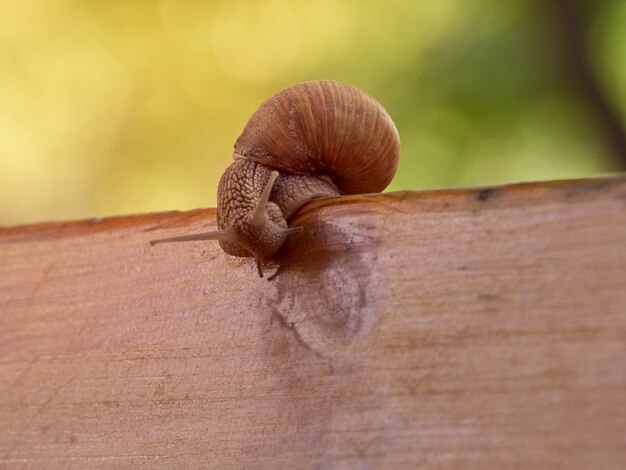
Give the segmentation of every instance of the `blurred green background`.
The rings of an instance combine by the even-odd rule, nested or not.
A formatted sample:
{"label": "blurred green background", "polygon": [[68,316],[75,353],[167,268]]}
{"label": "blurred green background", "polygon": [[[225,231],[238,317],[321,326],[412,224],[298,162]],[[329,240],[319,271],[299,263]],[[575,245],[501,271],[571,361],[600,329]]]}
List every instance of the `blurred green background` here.
{"label": "blurred green background", "polygon": [[215,206],[218,179],[231,160],[232,147],[249,116],[266,97],[293,83],[321,78],[343,81],[360,87],[383,103],[397,124],[402,140],[401,167],[389,190],[492,184],[514,181],[582,177],[623,170],[626,160],[622,115],[626,106],[626,2],[610,0],[577,3],[573,0],[518,1],[476,0],[389,0],[377,2],[330,0],[136,1],[0,0],[0,225],[140,212]]}

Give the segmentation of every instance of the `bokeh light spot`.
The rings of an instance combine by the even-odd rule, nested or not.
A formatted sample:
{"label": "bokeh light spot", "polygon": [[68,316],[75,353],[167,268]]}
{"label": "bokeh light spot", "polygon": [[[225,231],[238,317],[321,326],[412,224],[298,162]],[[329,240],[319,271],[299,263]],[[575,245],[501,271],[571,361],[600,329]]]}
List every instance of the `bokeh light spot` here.
{"label": "bokeh light spot", "polygon": [[283,73],[296,60],[300,46],[300,36],[297,18],[288,3],[278,0],[254,1],[239,0],[225,3],[212,22],[212,43],[215,56],[222,68],[230,74],[240,79],[252,81],[266,81]]}

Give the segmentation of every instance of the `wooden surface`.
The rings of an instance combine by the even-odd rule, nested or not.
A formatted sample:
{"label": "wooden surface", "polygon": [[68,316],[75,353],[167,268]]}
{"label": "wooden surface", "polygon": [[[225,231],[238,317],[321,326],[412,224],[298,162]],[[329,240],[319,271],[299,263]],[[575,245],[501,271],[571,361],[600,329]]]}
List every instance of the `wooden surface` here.
{"label": "wooden surface", "polygon": [[0,229],[0,468],[214,468],[626,468],[626,177],[603,179],[429,192],[406,192],[318,201],[308,205],[295,222],[306,230],[293,238],[277,260],[280,270],[271,278],[259,279],[252,261],[228,257],[212,242],[148,246],[149,239],[214,228],[213,209]]}

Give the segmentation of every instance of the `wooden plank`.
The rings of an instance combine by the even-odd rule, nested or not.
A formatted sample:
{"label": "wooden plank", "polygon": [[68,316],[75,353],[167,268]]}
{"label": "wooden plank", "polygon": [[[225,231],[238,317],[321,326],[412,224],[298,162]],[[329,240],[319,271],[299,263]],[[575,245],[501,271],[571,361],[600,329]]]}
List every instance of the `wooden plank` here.
{"label": "wooden plank", "polygon": [[228,257],[210,242],[148,246],[149,239],[214,228],[213,209],[0,229],[0,468],[160,467],[165,468],[413,468],[417,466],[505,468],[624,468],[626,464],[626,176],[611,178],[444,191],[394,193],[317,201],[307,206],[294,223],[305,227],[277,258],[278,272],[269,279],[258,278],[252,261]]}

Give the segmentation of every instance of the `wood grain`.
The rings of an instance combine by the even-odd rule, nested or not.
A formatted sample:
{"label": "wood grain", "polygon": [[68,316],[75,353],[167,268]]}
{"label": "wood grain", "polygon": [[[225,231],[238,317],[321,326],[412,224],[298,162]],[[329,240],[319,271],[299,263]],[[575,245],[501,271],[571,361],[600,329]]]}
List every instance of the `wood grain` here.
{"label": "wood grain", "polygon": [[15,468],[331,468],[626,468],[626,177],[620,177],[475,189],[400,193],[321,200],[308,205],[293,223],[306,229],[293,237],[275,262],[270,279],[257,278],[253,261],[229,257],[211,242],[149,246],[149,239],[214,228],[214,210],[210,209],[0,229],[0,468]]}

